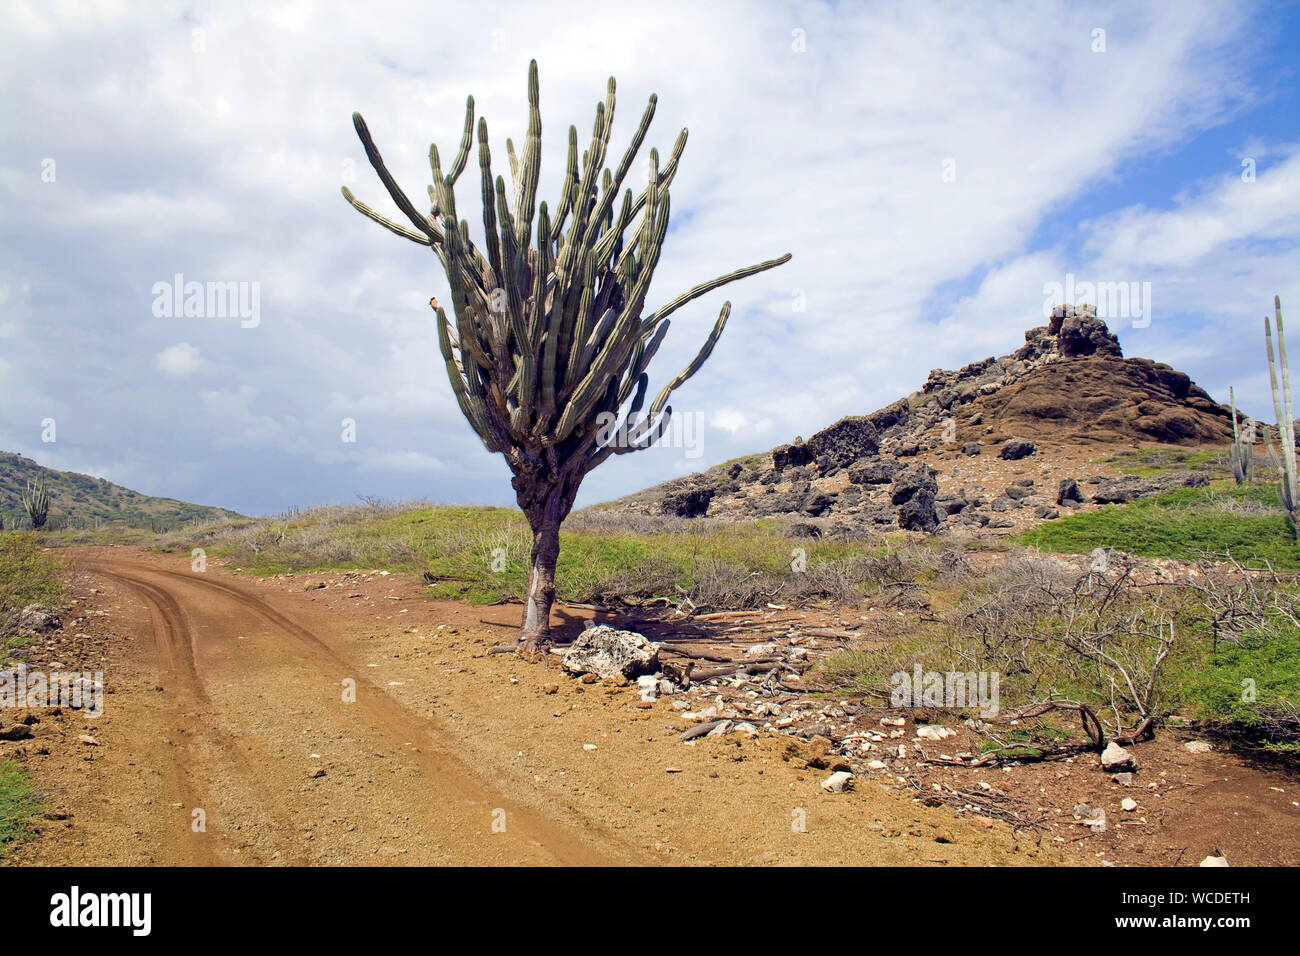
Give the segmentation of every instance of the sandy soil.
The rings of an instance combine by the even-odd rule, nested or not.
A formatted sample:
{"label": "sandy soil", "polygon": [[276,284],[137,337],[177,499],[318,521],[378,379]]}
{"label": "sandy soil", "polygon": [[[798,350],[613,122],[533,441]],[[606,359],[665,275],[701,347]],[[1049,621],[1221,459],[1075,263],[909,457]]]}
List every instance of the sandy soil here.
{"label": "sandy soil", "polygon": [[[834,864],[999,865],[1095,862],[1037,835],[913,800],[906,789],[862,780],[852,792],[829,794],[819,787],[826,770],[801,769],[781,758],[789,739],[775,731],[682,743],[678,712],[667,698],[644,706],[631,688],[579,682],[560,673],[555,661],[531,663],[488,651],[517,619],[517,607],[480,608],[428,600],[418,582],[396,575],[355,572],[259,579],[215,566],[195,574],[186,555],[155,555],[129,549],[87,548],[68,552],[75,604],[61,637],[33,648],[30,668],[103,669],[108,692],[104,715],[92,719],[72,710],[34,712],[36,738],[0,744],[0,758],[17,752],[31,768],[49,811],[38,838],[14,849],[16,864]],[[557,624],[576,630],[582,622],[557,616]],[[355,682],[355,703],[344,700],[348,681]]]}

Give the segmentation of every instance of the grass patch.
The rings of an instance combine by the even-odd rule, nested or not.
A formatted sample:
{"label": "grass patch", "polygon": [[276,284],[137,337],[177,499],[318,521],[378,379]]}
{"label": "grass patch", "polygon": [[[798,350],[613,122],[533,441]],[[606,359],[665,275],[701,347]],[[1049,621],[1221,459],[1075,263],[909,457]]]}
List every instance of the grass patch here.
{"label": "grass patch", "polygon": [[1173,447],[1150,446],[1143,448],[1120,452],[1108,457],[1095,459],[1093,463],[1110,465],[1123,474],[1146,477],[1173,471],[1205,471],[1213,473],[1229,474],[1226,451],[1213,449],[1190,450]]}
{"label": "grass patch", "polygon": [[[558,598],[579,603],[635,604],[658,596],[678,600],[687,595],[699,606],[744,608],[821,598],[852,603],[878,587],[900,561],[922,576],[940,574],[940,555],[961,545],[934,542],[928,546],[792,536],[787,523],[774,518],[740,523],[677,519],[634,520],[636,515],[607,519],[598,512],[583,512],[565,524],[556,576]],[[290,572],[381,569],[424,575],[431,584],[430,596],[486,603],[521,599],[526,591],[532,536],[523,514],[511,508],[453,507],[410,504],[321,507],[279,518],[228,522],[158,539],[158,548],[188,551],[197,546],[245,571],[265,575]]]}
{"label": "grass patch", "polygon": [[4,857],[12,843],[29,836],[28,821],[39,812],[40,803],[31,787],[27,773],[17,761],[10,759],[0,763],[0,858]]}
{"label": "grass patch", "polygon": [[1019,543],[1048,551],[1085,554],[1099,547],[1110,547],[1145,557],[1187,560],[1197,558],[1206,552],[1230,552],[1237,560],[1259,566],[1266,561],[1278,570],[1300,571],[1300,550],[1289,520],[1277,506],[1276,488],[1270,484],[1238,485],[1219,482],[1206,487],[1181,489],[1122,505],[1106,505],[1097,510],[1042,523],[1019,537]]}
{"label": "grass patch", "polygon": [[32,532],[12,531],[0,533],[0,663],[8,659],[8,652],[27,643],[29,639],[9,632],[5,625],[5,617],[12,611],[34,603],[55,604],[60,598],[62,589],[61,580],[62,565],[43,549],[38,535]]}

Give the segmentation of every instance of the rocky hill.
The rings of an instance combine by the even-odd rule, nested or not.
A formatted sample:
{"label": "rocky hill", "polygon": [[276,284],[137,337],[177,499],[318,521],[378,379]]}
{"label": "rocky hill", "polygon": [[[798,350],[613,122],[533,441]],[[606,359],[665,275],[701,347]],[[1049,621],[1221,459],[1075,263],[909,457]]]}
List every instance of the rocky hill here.
{"label": "rocky hill", "polygon": [[974,362],[956,371],[934,370],[920,390],[868,415],[846,417],[809,438],[646,490],[600,508],[692,518],[706,516],[753,517],[797,515],[811,533],[898,529],[934,531],[943,526],[1008,529],[1058,514],[1059,509],[1127,500],[1174,486],[1205,483],[1206,475],[1190,472],[1147,478],[1127,477],[1098,467],[1094,461],[1107,447],[1230,445],[1231,414],[1181,372],[1150,359],[1124,358],[1118,341],[1091,306],[1057,307],[1047,325],[1027,330],[1024,345],[1009,355]]}
{"label": "rocky hill", "polygon": [[147,496],[100,478],[78,473],[54,471],[18,454],[0,452],[0,516],[6,528],[27,527],[22,501],[23,492],[28,480],[44,478],[50,500],[48,528],[60,528],[70,524],[82,528],[115,523],[138,527],[173,528],[191,520],[207,521],[241,517],[238,513],[221,508],[198,505],[169,498]]}

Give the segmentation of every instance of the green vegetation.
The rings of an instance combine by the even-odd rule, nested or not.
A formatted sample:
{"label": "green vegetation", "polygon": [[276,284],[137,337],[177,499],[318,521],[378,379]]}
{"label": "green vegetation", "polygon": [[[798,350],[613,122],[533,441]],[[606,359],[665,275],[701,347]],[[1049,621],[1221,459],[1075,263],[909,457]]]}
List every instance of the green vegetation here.
{"label": "green vegetation", "polygon": [[45,551],[34,532],[0,532],[0,662],[6,658],[6,652],[25,643],[23,639],[7,633],[3,620],[9,612],[34,603],[52,603],[60,599],[62,565]]}
{"label": "green vegetation", "polygon": [[1096,510],[1042,523],[1019,537],[1020,543],[1048,551],[1086,553],[1104,546],[1147,557],[1192,560],[1207,552],[1227,552],[1244,563],[1261,566],[1266,562],[1277,570],[1300,570],[1300,549],[1291,530],[1290,518],[1278,507],[1274,484],[1240,485],[1217,483],[1207,487],[1182,489],[1123,505],[1104,506]]}
{"label": "green vegetation", "polygon": [[87,475],[46,469],[30,459],[14,454],[0,452],[0,521],[4,528],[29,527],[30,523],[23,499],[31,482],[43,483],[48,495],[48,521],[45,526],[46,531],[57,529],[103,530],[128,527],[159,531],[176,529],[187,523],[204,523],[216,520],[239,518],[239,514],[224,509],[202,506],[173,499],[146,496],[108,481]]}
{"label": "green vegetation", "polygon": [[47,603],[57,600],[61,591],[60,579],[61,565],[47,552],[43,550],[37,537],[29,532],[2,532],[0,536],[0,613],[34,603]]}
{"label": "green vegetation", "polygon": [[1192,450],[1165,446],[1150,446],[1118,453],[1108,457],[1096,459],[1093,463],[1112,465],[1122,474],[1146,477],[1176,471],[1205,471],[1214,475],[1227,474],[1229,465],[1225,454],[1213,449]]}
{"label": "green vegetation", "polygon": [[40,811],[40,803],[32,789],[26,772],[18,762],[12,759],[0,762],[0,860],[4,857],[9,847],[14,841],[25,838],[28,834],[28,821]]}
{"label": "green vegetation", "polygon": [[[1205,564],[1197,577],[1165,587],[1138,584],[1124,556],[1114,557],[1105,572],[1073,571],[1032,552],[1021,552],[982,575],[950,575],[932,582],[925,590],[927,611],[899,624],[902,632],[878,650],[848,649],[828,659],[819,669],[821,676],[845,691],[888,700],[892,674],[920,665],[923,671],[986,671],[1000,674],[999,703],[1003,713],[1054,698],[1087,705],[1105,726],[1107,735],[1139,733],[1144,726],[1157,728],[1172,714],[1199,720],[1204,728],[1276,753],[1300,753],[1300,584],[1288,577]],[[1082,737],[1077,711],[1056,710],[1012,728],[1001,724],[996,734],[1007,758],[1032,755]],[[969,716],[981,716],[974,705],[963,709]]]}
{"label": "green vegetation", "polygon": [[[645,529],[631,529],[626,515],[603,523],[598,511],[575,517],[574,530],[564,532],[555,579],[559,598],[579,602],[638,602],[658,596],[679,600],[685,594],[708,603],[738,601],[740,606],[756,606],[794,594],[859,597],[873,569],[861,563],[884,553],[880,545],[790,536],[778,520],[736,524],[679,523],[689,531],[663,530],[665,523],[657,520]],[[385,569],[423,575],[432,582],[431,596],[483,603],[522,599],[527,592],[532,534],[521,512],[504,508],[397,505],[315,508],[285,520],[246,521],[210,526],[195,534],[179,533],[160,540],[161,547],[180,549],[203,547],[210,555],[229,558],[245,571],[264,574],[332,569]],[[797,574],[791,566],[802,554],[807,569]]]}

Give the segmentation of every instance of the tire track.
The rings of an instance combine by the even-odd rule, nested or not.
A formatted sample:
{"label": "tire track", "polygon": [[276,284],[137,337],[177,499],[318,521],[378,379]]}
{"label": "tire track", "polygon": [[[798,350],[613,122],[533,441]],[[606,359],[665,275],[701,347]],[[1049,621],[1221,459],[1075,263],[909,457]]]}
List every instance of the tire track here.
{"label": "tire track", "polygon": [[185,691],[197,704],[207,701],[197,675],[192,631],[186,625],[182,599],[157,580],[172,581],[216,594],[292,639],[296,653],[292,662],[318,676],[327,675],[339,681],[348,677],[356,682],[356,703],[373,733],[383,737],[394,750],[402,753],[406,742],[416,740],[419,746],[405,748],[405,755],[416,763],[430,800],[442,805],[459,804],[467,818],[488,821],[495,810],[505,810],[513,830],[563,865],[599,865],[609,862],[582,834],[528,806],[522,805],[482,782],[478,774],[454,752],[439,744],[435,733],[440,729],[426,718],[415,715],[383,689],[358,674],[362,671],[310,630],[268,605],[260,598],[196,573],[184,573],[127,561],[110,564],[88,562],[86,569],[109,576],[136,590],[157,606],[163,625],[160,651],[169,662],[179,661],[178,673],[186,682]]}
{"label": "tire track", "polygon": [[[150,610],[170,725],[178,732],[171,746],[173,779],[186,813],[202,808],[205,814],[205,832],[198,832],[186,821],[187,843],[195,865],[215,865],[226,861],[233,849],[221,825],[220,816],[214,822],[211,811],[219,809],[221,803],[206,784],[212,775],[202,772],[203,758],[196,753],[195,740],[215,746],[240,778],[256,791],[261,778],[244,753],[207,725],[201,715],[212,710],[212,702],[199,679],[195,657],[195,636],[184,609],[174,595],[165,589],[134,576],[113,571],[98,563],[81,565],[84,571],[111,579],[136,594]],[[266,799],[259,805],[282,833],[293,833],[293,819],[274,802]],[[293,864],[306,864],[310,860],[294,847],[281,847]]]}

